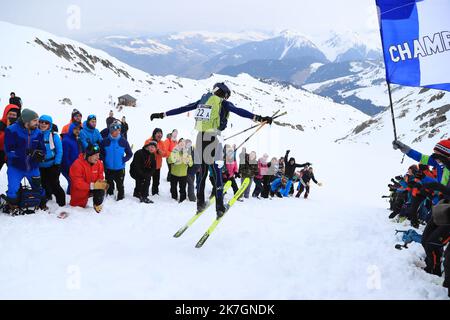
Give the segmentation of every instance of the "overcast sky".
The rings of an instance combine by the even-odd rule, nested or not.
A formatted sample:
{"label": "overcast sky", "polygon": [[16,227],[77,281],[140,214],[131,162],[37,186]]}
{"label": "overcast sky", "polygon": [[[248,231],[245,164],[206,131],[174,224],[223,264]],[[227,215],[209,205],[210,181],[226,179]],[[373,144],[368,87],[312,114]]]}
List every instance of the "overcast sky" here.
{"label": "overcast sky", "polygon": [[353,30],[363,33],[376,29],[377,24],[375,0],[227,0],[217,1],[195,0],[122,0],[0,0],[0,20],[22,25],[37,27],[55,34],[75,38],[87,38],[99,33],[110,34],[158,34],[177,31],[228,31],[232,32],[248,30],[273,31],[288,29],[295,30],[305,34],[315,35],[331,30]]}

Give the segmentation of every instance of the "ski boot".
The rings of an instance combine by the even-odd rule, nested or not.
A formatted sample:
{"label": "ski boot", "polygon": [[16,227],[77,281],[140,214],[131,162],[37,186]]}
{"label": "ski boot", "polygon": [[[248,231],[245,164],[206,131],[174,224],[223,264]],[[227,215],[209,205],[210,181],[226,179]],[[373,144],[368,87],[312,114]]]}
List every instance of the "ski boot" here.
{"label": "ski boot", "polygon": [[147,197],[141,197],[140,200],[141,203],[149,204],[153,204],[154,202]]}

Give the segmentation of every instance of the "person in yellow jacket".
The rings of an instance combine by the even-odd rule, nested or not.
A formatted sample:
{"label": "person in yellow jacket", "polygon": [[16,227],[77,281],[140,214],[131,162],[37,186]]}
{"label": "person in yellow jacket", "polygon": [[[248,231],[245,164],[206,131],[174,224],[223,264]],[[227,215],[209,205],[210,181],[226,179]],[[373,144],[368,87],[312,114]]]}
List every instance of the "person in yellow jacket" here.
{"label": "person in yellow jacket", "polygon": [[[187,178],[187,174],[188,168],[193,166],[193,160],[190,151],[186,147],[185,141],[182,139],[180,139],[176,147],[172,151],[168,159],[168,163],[170,164],[170,169],[171,177],[170,181],[171,185],[171,194],[173,199],[178,200],[180,204],[185,200],[187,196],[186,192]],[[179,188],[180,198],[178,199],[177,185]]]}

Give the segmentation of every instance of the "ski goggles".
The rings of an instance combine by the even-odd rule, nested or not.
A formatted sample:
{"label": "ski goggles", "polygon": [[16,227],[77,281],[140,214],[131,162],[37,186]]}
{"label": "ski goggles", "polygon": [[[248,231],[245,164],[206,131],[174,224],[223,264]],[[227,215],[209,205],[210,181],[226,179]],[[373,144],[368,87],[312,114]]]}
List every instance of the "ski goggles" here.
{"label": "ski goggles", "polygon": [[94,115],[89,115],[87,119],[87,123],[88,122],[92,120],[96,120],[96,116]]}

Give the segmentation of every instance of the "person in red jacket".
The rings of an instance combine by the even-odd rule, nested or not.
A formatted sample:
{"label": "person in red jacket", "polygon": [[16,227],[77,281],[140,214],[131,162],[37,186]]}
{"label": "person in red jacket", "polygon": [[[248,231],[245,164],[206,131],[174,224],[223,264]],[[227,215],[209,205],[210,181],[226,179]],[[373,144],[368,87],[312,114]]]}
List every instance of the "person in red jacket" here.
{"label": "person in red jacket", "polygon": [[83,157],[80,156],[72,165],[70,169],[71,189],[71,196],[70,205],[85,208],[87,204],[88,199],[91,195],[93,196],[94,208],[97,213],[101,212],[106,189],[108,189],[108,185],[104,177],[104,169],[102,161],[100,159],[100,146],[96,145],[89,145],[86,150]]}
{"label": "person in red jacket", "polygon": [[0,171],[6,162],[6,155],[4,149],[4,143],[5,131],[7,127],[13,124],[17,121],[20,111],[19,107],[13,104],[10,104],[5,107],[3,114],[3,116],[0,122]]}

